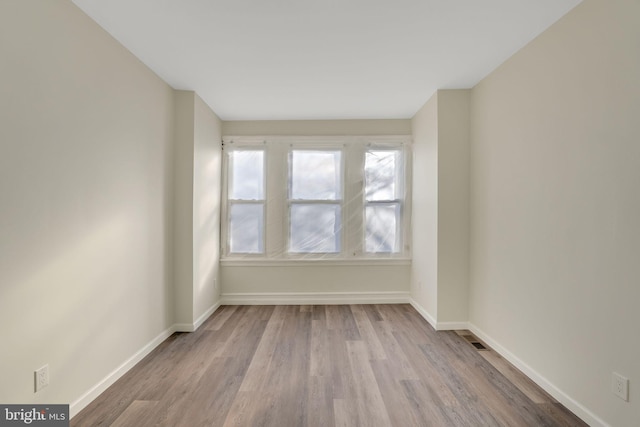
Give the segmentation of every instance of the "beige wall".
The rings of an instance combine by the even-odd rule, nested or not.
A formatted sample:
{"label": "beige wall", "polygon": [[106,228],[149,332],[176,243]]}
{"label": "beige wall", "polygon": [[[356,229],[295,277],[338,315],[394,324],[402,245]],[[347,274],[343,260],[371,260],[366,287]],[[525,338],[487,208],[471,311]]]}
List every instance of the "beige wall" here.
{"label": "beige wall", "polygon": [[[0,150],[0,323],[6,326],[0,330],[0,403],[71,403],[72,415],[175,329],[191,330],[218,306],[221,294],[218,286],[221,123],[214,113],[192,92],[174,91],[68,1],[6,1],[0,3],[0,55],[5,65],[0,83]],[[37,394],[33,394],[33,371],[48,363],[52,384]]]}
{"label": "beige wall", "polygon": [[438,191],[438,231],[437,235],[438,249],[438,297],[437,321],[441,328],[448,326],[458,328],[456,324],[465,323],[468,319],[469,269],[469,116],[470,90],[439,90],[438,95],[438,175],[437,179]]}
{"label": "beige wall", "polygon": [[193,286],[194,278],[193,257],[194,253],[193,240],[193,234],[194,224],[193,220],[194,168],[194,123],[195,93],[190,91],[174,91],[174,148],[173,155],[174,173],[173,177],[174,193],[173,247],[174,253],[174,318],[183,330],[188,330],[193,322],[194,315],[193,308]]}
{"label": "beige wall", "polygon": [[237,135],[250,136],[255,135],[259,136],[266,135],[335,135],[339,136],[352,135],[407,135],[411,133],[411,120],[389,119],[387,120],[310,120],[288,121],[224,121],[222,127],[222,135]]}
{"label": "beige wall", "polygon": [[[71,403],[172,325],[171,212],[172,90],[70,2],[43,0],[3,0],[0,4],[0,56],[2,60],[0,86],[0,323],[0,403]],[[33,370],[49,363],[51,385],[36,395],[33,391]]]}
{"label": "beige wall", "polygon": [[384,299],[384,293],[403,293],[404,303],[407,296],[410,270],[409,265],[362,265],[286,266],[223,266],[221,275],[222,281],[223,295],[239,297],[235,294],[258,294],[277,293],[302,294],[351,293],[354,297],[360,294],[379,294]]}
{"label": "beige wall", "polygon": [[175,91],[174,135],[175,139],[174,156],[175,217],[174,222],[174,266],[175,321],[179,330],[192,331],[209,315],[219,302],[220,294],[218,283],[218,268],[220,257],[220,224],[221,122],[209,107],[192,91]]}
{"label": "beige wall", "polygon": [[[640,120],[640,3],[636,0],[597,1],[586,0],[485,79],[472,92],[471,219],[471,291],[470,322],[528,367],[572,408],[596,426],[598,418],[613,426],[637,426],[640,419],[640,339],[638,335],[640,291],[640,190]],[[614,370],[631,379],[629,403],[622,401],[611,393],[611,375]]]}
{"label": "beige wall", "polygon": [[203,316],[207,316],[220,300],[219,273],[220,247],[220,210],[221,170],[221,123],[212,110],[195,94],[194,105],[193,193],[193,304],[193,322],[200,323]]}
{"label": "beige wall", "polygon": [[437,318],[438,300],[438,92],[416,113],[412,120],[413,152],[413,177],[412,226],[413,258],[411,273],[411,297],[424,310],[431,323],[435,324]]}
{"label": "beige wall", "polygon": [[414,150],[413,238],[414,246],[411,286],[413,302],[420,308],[432,324],[439,329],[461,328],[468,321],[469,209],[469,112],[470,90],[439,90],[418,112],[412,120],[413,126]]}

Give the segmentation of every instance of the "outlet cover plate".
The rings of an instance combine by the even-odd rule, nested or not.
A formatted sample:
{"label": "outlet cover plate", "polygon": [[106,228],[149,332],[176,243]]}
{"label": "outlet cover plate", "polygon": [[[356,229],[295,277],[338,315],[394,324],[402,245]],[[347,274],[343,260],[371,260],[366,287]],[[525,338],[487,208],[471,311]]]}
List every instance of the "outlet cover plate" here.
{"label": "outlet cover plate", "polygon": [[628,392],[629,386],[629,380],[618,373],[614,372],[612,375],[612,392],[623,400],[628,402],[629,398]]}
{"label": "outlet cover plate", "polygon": [[35,389],[36,393],[49,385],[49,368],[48,364],[34,371]]}

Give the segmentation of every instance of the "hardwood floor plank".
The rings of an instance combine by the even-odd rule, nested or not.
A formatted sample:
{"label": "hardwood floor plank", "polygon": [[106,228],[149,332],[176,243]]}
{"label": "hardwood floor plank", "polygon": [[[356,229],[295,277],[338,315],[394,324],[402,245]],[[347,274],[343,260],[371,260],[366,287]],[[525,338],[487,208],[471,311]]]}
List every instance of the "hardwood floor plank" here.
{"label": "hardwood floor plank", "polygon": [[402,349],[393,333],[393,328],[388,321],[376,321],[373,325],[374,330],[387,355],[387,360],[394,364],[395,369],[399,379],[420,379],[407,356]]}
{"label": "hardwood floor plank", "polygon": [[[549,418],[515,386],[485,360],[478,356],[478,351],[467,343],[465,339],[452,332],[448,332],[442,335],[441,343],[448,349],[450,357],[447,361],[441,360],[438,363],[441,368],[446,364],[452,367],[458,377],[463,378],[472,394],[478,398],[486,405],[494,403],[494,408],[491,413],[495,418],[507,425],[526,425],[547,426],[552,424]],[[433,351],[428,353],[434,355]],[[498,401],[500,405],[495,405]]]}
{"label": "hardwood floor plank", "polygon": [[434,390],[443,404],[447,406],[455,406],[459,405],[458,399],[450,387],[450,383],[430,360],[426,358],[418,346],[403,332],[395,332],[393,335],[400,346],[402,350],[409,360],[419,379],[428,379],[430,387]]}
{"label": "hardwood floor plank", "polygon": [[451,407],[449,406],[442,407],[441,410],[447,420],[444,425],[461,426],[476,427],[474,426],[501,427],[505,426],[512,427],[525,427],[521,424],[504,424],[495,419],[492,414],[477,405],[464,407],[460,406]]}
{"label": "hardwood floor plank", "polygon": [[366,345],[361,341],[347,341],[347,349],[351,371],[355,380],[356,390],[355,396],[357,404],[359,419],[368,426],[387,426],[391,425],[389,417],[374,374],[369,361],[368,351]]}
{"label": "hardwood floor plank", "polygon": [[231,316],[238,308],[238,306],[224,306],[215,312],[213,316],[208,319],[202,326],[207,330],[220,330],[223,325],[228,321]]}
{"label": "hardwood floor plank", "polygon": [[453,420],[444,414],[446,414],[445,408],[450,408],[453,406],[445,406],[437,394],[422,380],[401,380],[400,383],[401,396],[406,400],[407,405],[410,409],[408,413],[411,414],[411,418],[417,420],[415,425],[422,426],[431,426],[464,425],[463,420]]}
{"label": "hardwood floor plank", "polygon": [[354,305],[350,306],[353,317],[360,336],[365,344],[370,359],[386,359],[387,355],[372,325],[366,312],[361,305]]}
{"label": "hardwood floor plank", "polygon": [[396,371],[389,360],[372,360],[371,366],[375,376],[377,384],[390,420],[391,425],[403,425],[403,423],[410,425],[421,425],[420,420],[412,410],[411,403],[403,393],[403,387],[401,382],[396,375]]}
{"label": "hardwood floor plank", "polygon": [[379,311],[379,307],[378,305],[366,304],[368,305],[363,305],[363,307],[369,318],[371,322],[372,323],[373,323],[384,320]]}
{"label": "hardwood floor plank", "polygon": [[241,386],[241,391],[255,391],[260,390],[266,378],[275,350],[278,335],[282,327],[284,320],[284,309],[281,307],[276,307],[273,312],[271,317],[266,326],[250,364]]}
{"label": "hardwood floor plank", "polygon": [[[248,307],[247,314],[257,319],[262,320],[269,320],[272,314],[272,313],[276,306],[270,305],[254,305]],[[300,306],[295,306],[297,310]]]}
{"label": "hardwood floor plank", "polygon": [[122,427],[164,426],[168,427],[253,426],[276,427],[352,427],[497,426],[501,427],[538,426],[581,427],[585,424],[492,350],[478,351],[466,340],[464,332],[436,332],[409,304],[393,305],[291,306],[231,306],[220,309],[195,333],[175,333],[71,420],[72,427],[118,426]]}
{"label": "hardwood floor plank", "polygon": [[256,391],[245,391],[239,390],[225,419],[223,426],[226,427],[243,427],[251,425],[251,421],[256,407],[255,402],[262,397]]}
{"label": "hardwood floor plank", "polygon": [[[346,397],[355,395],[355,389],[354,385],[355,381],[349,365],[346,343],[340,330],[327,330],[330,351],[331,371],[333,394],[334,399],[345,399]],[[346,410],[346,407],[341,408]]]}
{"label": "hardwood floor plank", "polygon": [[247,363],[238,358],[228,357],[211,363],[209,368],[189,395],[191,396],[190,402],[183,407],[189,416],[186,420],[183,415],[179,422],[168,423],[167,425],[222,426],[235,400],[242,381],[242,376],[236,374],[246,371],[240,365]]}
{"label": "hardwood floor plank", "polygon": [[581,420],[575,415],[562,406],[561,404],[548,402],[549,403],[543,403],[538,405],[539,408],[550,415],[554,420],[558,426],[565,427],[580,427],[585,425],[583,421]]}
{"label": "hardwood floor plank", "polygon": [[312,320],[318,320],[323,322],[325,327],[327,327],[326,320],[326,306],[320,305],[314,305],[312,311]]}
{"label": "hardwood floor plank", "polygon": [[341,330],[346,340],[359,340],[361,339],[353,314],[349,305],[332,305],[326,307],[327,328],[331,330]]}
{"label": "hardwood floor plank", "polygon": [[355,427],[364,426],[364,424],[360,422],[358,418],[358,414],[357,410],[350,405],[345,399],[334,399],[333,405],[334,407],[334,418],[336,427]]}
{"label": "hardwood floor plank", "polygon": [[501,373],[522,392],[533,402],[539,404],[555,402],[555,400],[549,395],[538,387],[533,381],[528,378],[502,357],[493,351],[482,351],[478,353]]}
{"label": "hardwood floor plank", "polygon": [[149,416],[153,414],[153,412],[159,401],[148,401],[134,400],[127,408],[111,425],[111,427],[116,427],[139,426],[141,427],[149,425]]}
{"label": "hardwood floor plank", "polygon": [[[466,405],[493,399],[500,402],[502,395],[489,387],[485,378],[480,375],[474,370],[460,362],[455,353],[449,352],[450,357],[445,360],[439,356],[434,349],[426,345],[420,345],[425,355],[437,369],[445,374],[445,378],[456,395],[461,405]],[[514,413],[509,406],[501,405],[495,408],[492,412],[492,416],[498,419],[499,424],[513,426],[523,425],[522,419],[517,412]],[[469,381],[468,378],[473,378],[473,381]]]}
{"label": "hardwood floor plank", "polygon": [[331,377],[331,355],[329,342],[328,331],[326,328],[326,322],[321,320],[312,320],[311,333],[310,366],[310,371],[309,375],[312,377]]}
{"label": "hardwood floor plank", "polygon": [[155,415],[153,419],[156,425],[167,426],[201,426],[222,425],[239,388],[241,379],[233,374],[233,366],[235,362],[232,358],[215,358],[210,365],[210,369],[202,379],[193,383],[190,387],[180,387],[160,402],[160,409]]}
{"label": "hardwood floor plank", "polygon": [[310,427],[330,427],[335,426],[334,411],[333,389],[330,376],[311,376],[309,380],[309,389],[307,405],[308,410],[307,421],[306,425]]}
{"label": "hardwood floor plank", "polygon": [[283,325],[278,335],[277,342],[270,366],[268,375],[260,392],[261,400],[253,416],[252,425],[268,426],[299,425],[306,425],[306,408],[308,392],[309,348],[311,317],[311,312],[300,312],[298,307],[291,306],[285,308]]}
{"label": "hardwood floor plank", "polygon": [[262,326],[263,331],[268,322],[245,313],[238,321],[226,340],[225,340],[223,345],[218,348],[215,352],[215,357],[230,357],[241,356],[246,346],[245,339],[249,337],[255,338],[255,332],[254,328]]}

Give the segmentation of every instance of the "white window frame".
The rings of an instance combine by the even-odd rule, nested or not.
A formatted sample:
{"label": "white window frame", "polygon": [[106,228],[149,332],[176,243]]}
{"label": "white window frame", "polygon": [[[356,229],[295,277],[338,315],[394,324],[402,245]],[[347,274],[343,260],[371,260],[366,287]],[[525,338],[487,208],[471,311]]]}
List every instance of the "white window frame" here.
{"label": "white window frame", "polygon": [[[326,137],[292,136],[223,136],[222,201],[221,211],[223,220],[221,227],[221,257],[223,265],[266,265],[283,264],[301,265],[307,262],[312,264],[323,263],[352,264],[370,263],[383,264],[403,264],[411,261],[411,204],[411,137],[406,135],[382,136],[332,136]],[[289,181],[290,177],[289,153],[293,150],[307,150],[312,151],[341,150],[342,197],[341,202],[342,227],[340,253],[289,253],[290,211]],[[264,254],[230,254],[228,228],[229,211],[228,194],[228,150],[265,149],[265,201],[263,245]],[[400,201],[400,222],[396,238],[400,240],[400,251],[396,253],[366,253],[365,248],[365,214],[364,169],[365,153],[369,150],[402,150],[401,178],[404,195]],[[377,205],[381,202],[370,202]]]}
{"label": "white window frame", "polygon": [[[318,253],[298,252],[292,252],[290,248],[291,237],[290,233],[291,229],[291,208],[293,204],[318,205],[336,205],[340,206],[341,226],[344,230],[345,224],[345,162],[346,154],[344,148],[344,144],[331,144],[325,143],[311,147],[307,144],[301,143],[292,143],[287,151],[287,169],[288,173],[286,187],[287,185],[287,193],[286,252],[286,258],[291,259],[302,259],[310,257],[335,258],[340,258],[344,248],[345,241],[344,232],[340,232],[339,239],[340,251],[336,253],[316,252]],[[340,160],[340,198],[336,200],[293,199],[291,194],[292,188],[292,166],[291,158],[293,151],[326,152],[333,152],[337,151],[341,153]]]}
{"label": "white window frame", "polygon": [[[403,246],[407,238],[403,232],[406,228],[404,222],[405,213],[407,177],[406,167],[407,167],[405,158],[406,154],[401,147],[391,147],[377,146],[370,143],[364,152],[364,157],[368,151],[384,151],[395,152],[400,151],[400,160],[397,168],[399,173],[396,176],[396,184],[397,192],[405,195],[402,197],[397,197],[394,199],[370,201],[366,199],[365,185],[363,183],[363,198],[364,202],[363,211],[363,234],[362,238],[364,247],[362,251],[373,256],[387,256],[391,254],[395,254],[404,252]],[[390,205],[399,205],[400,220],[396,227],[396,246],[400,249],[396,252],[391,253],[381,252],[366,252],[366,208],[369,206],[387,206]]]}
{"label": "white window frame", "polygon": [[[233,146],[233,144],[229,144],[225,147],[224,154],[224,158],[222,170],[224,184],[222,190],[223,201],[221,210],[223,221],[221,225],[221,253],[225,254],[229,257],[245,257],[255,259],[260,259],[264,257],[266,253],[266,239],[268,219],[266,206],[267,202],[267,185],[268,169],[267,158],[268,154],[264,144],[244,144],[240,146]],[[229,199],[229,153],[239,151],[263,151],[263,199],[259,200],[243,200],[245,199],[233,200]],[[230,234],[229,226],[230,220],[231,206],[235,204],[240,204],[255,205],[259,204],[263,206],[263,226],[261,240],[263,252],[259,253],[247,253],[241,252],[231,253]]]}

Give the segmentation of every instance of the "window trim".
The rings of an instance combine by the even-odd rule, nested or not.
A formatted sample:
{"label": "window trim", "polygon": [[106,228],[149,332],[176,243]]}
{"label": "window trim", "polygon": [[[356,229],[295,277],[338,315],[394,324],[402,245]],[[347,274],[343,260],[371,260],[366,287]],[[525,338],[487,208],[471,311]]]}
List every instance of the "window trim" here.
{"label": "window trim", "polygon": [[[411,137],[407,135],[315,136],[258,136],[224,135],[223,140],[222,195],[221,213],[226,222],[221,224],[221,262],[225,265],[316,265],[320,264],[353,265],[384,264],[403,265],[411,261]],[[341,253],[289,253],[290,225],[288,152],[296,149],[314,151],[341,149],[342,185],[341,213],[342,217]],[[265,150],[264,163],[265,184],[263,254],[229,254],[228,205],[228,150],[261,149]],[[399,228],[400,251],[396,253],[382,253],[366,252],[365,208],[367,204],[364,188],[364,169],[365,153],[369,150],[386,150],[401,149],[403,190],[401,194],[404,198],[399,200],[401,209]],[[353,202],[349,197],[359,193],[359,200]],[[360,228],[356,230],[353,225],[359,222]],[[359,176],[360,182],[353,181]],[[356,214],[360,219],[352,219]]]}
{"label": "window trim", "polygon": [[[286,213],[286,227],[285,256],[290,259],[312,257],[321,257],[341,258],[345,247],[345,234],[341,231],[338,236],[340,252],[297,252],[291,251],[291,208],[293,204],[301,204],[336,205],[340,207],[340,225],[343,230],[345,226],[345,160],[346,154],[343,144],[337,145],[333,147],[326,144],[320,148],[316,147],[310,147],[306,144],[292,143],[287,150],[287,167],[288,171],[286,184],[287,188]],[[340,180],[339,185],[340,197],[334,200],[304,199],[292,199],[293,171],[292,156],[294,151],[325,152],[336,151],[340,153],[340,163],[339,168]]]}
{"label": "window trim", "polygon": [[[363,184],[363,218],[362,222],[363,226],[362,232],[363,250],[363,254],[377,256],[387,256],[404,252],[405,241],[407,241],[405,230],[405,208],[407,196],[407,183],[408,179],[406,170],[407,166],[406,154],[405,150],[401,150],[399,161],[397,165],[398,173],[395,184],[398,189],[395,194],[403,193],[404,197],[397,197],[393,199],[378,200],[368,201],[366,195],[366,174],[363,174],[364,183]],[[398,204],[399,216],[399,223],[396,224],[396,244],[399,251],[390,253],[384,252],[368,252],[366,249],[366,210],[368,206],[392,206]],[[364,151],[366,167],[366,153],[370,151],[398,151],[398,147],[381,147],[371,144]]]}
{"label": "window trim", "polygon": [[[267,226],[268,222],[267,211],[267,183],[268,171],[267,152],[265,144],[259,145],[247,145],[243,144],[242,146],[228,146],[223,154],[222,177],[223,186],[222,187],[221,217],[225,221],[221,226],[221,254],[229,258],[245,257],[263,259],[267,251],[266,242]],[[236,151],[263,151],[263,178],[262,187],[263,199],[248,200],[240,199],[229,199],[229,153]],[[230,225],[231,206],[234,204],[249,204],[262,205],[263,215],[263,226],[261,240],[263,252],[251,253],[253,252],[231,252],[230,231],[229,223]]]}

